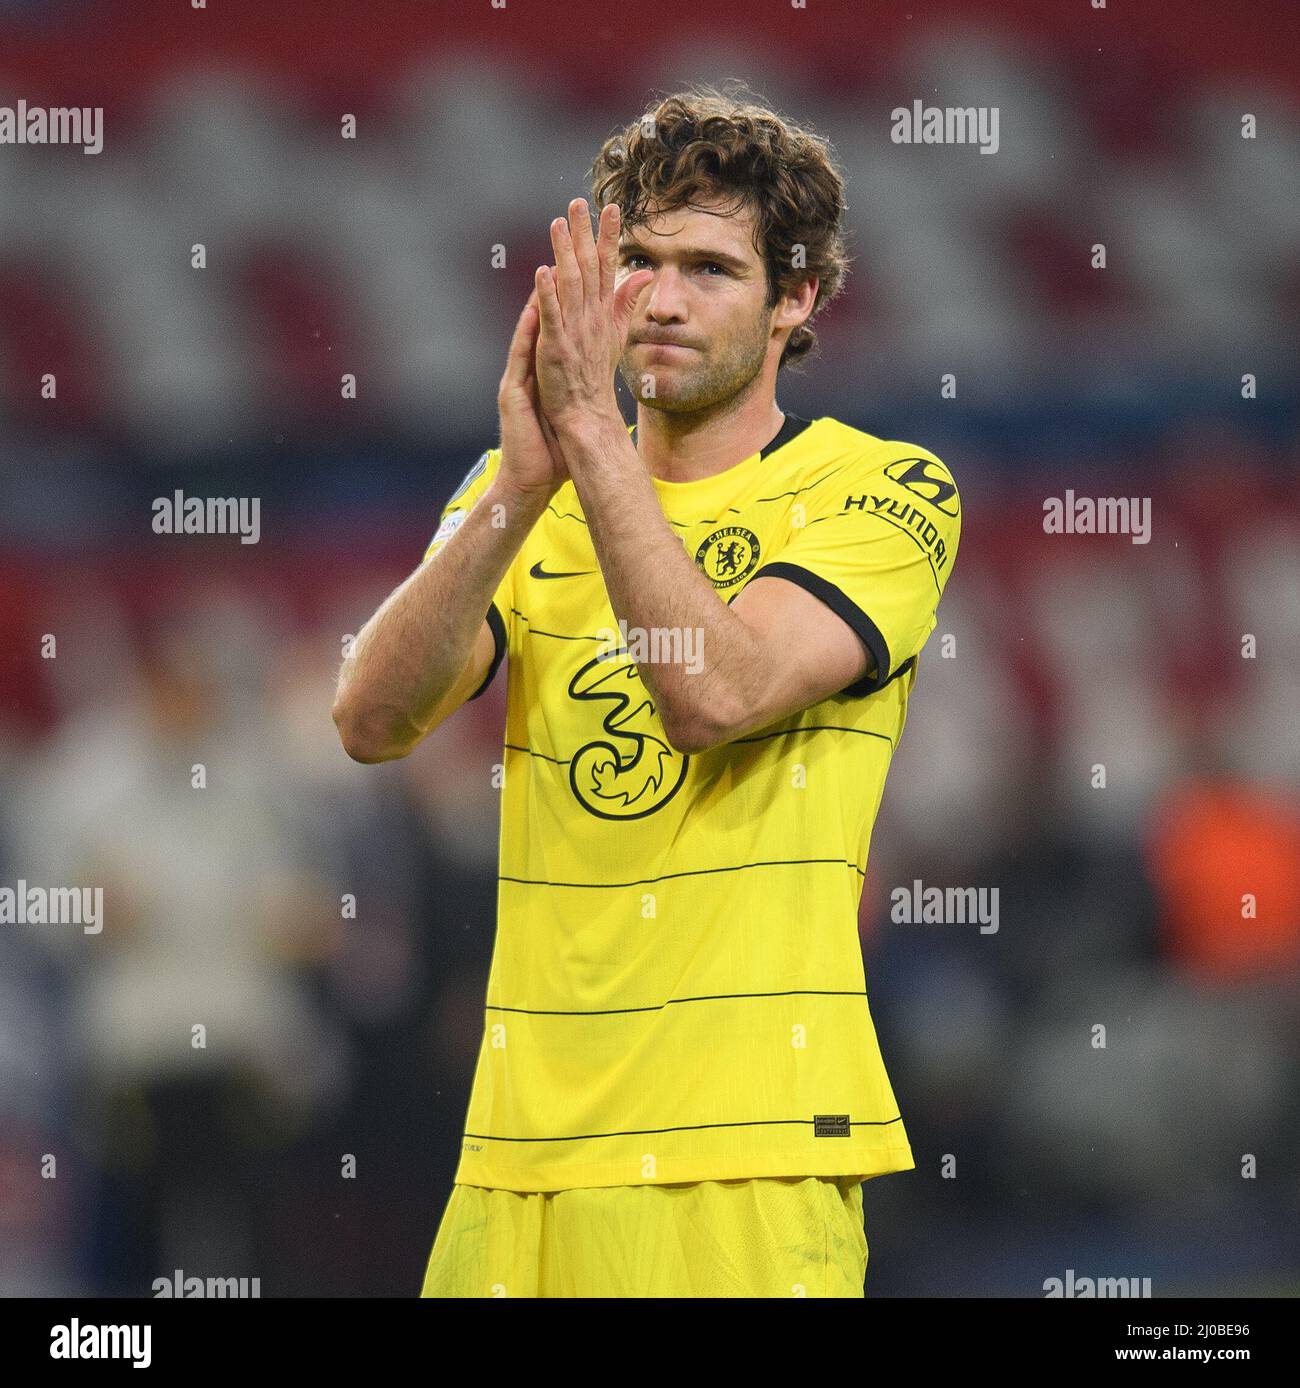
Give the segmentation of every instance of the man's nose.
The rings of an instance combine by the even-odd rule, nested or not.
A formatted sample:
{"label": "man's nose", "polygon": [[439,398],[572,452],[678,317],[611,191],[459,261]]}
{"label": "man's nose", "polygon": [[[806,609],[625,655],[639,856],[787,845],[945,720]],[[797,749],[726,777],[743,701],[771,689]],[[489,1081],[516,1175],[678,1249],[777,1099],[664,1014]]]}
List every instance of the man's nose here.
{"label": "man's nose", "polygon": [[645,311],[647,316],[657,321],[682,320],[686,317],[686,301],[681,276],[672,268],[659,268],[648,285]]}

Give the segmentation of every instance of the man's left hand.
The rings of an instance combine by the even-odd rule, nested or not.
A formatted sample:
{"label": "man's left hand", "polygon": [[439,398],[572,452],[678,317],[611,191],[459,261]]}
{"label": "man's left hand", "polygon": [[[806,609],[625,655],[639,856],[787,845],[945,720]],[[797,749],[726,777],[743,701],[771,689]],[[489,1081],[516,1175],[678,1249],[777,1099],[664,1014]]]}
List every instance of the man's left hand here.
{"label": "man's left hand", "polygon": [[616,204],[607,205],[601,212],[598,238],[594,239],[586,199],[571,201],[568,220],[557,218],[550,227],[556,265],[537,269],[535,279],[540,315],[540,329],[536,354],[536,376],[543,411],[557,432],[594,419],[621,421],[614,392],[613,375],[624,349],[636,300],[654,272],[646,269],[617,278],[621,212]]}

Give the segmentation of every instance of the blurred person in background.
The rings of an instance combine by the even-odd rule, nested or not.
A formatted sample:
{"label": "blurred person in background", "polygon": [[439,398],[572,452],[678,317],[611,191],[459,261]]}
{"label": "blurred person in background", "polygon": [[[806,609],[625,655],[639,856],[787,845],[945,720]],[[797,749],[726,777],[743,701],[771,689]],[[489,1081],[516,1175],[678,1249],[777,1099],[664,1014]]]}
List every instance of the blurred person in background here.
{"label": "blurred person in background", "polygon": [[79,1088],[71,1100],[76,1143],[103,1183],[94,1200],[92,1272],[110,1291],[139,1294],[177,1268],[204,1275],[267,1267],[273,1255],[264,1242],[275,1158],[318,1108],[335,1101],[346,1078],[347,1060],[326,1014],[313,1004],[311,979],[337,947],[329,923],[340,918],[328,865],[299,813],[285,769],[270,752],[273,729],[261,715],[261,696],[248,680],[262,633],[250,607],[210,601],[179,607],[145,633],[135,682],[70,721],[31,766],[14,858],[30,881],[103,886],[102,932],[85,936],[74,926],[32,925],[68,973],[64,1025]]}

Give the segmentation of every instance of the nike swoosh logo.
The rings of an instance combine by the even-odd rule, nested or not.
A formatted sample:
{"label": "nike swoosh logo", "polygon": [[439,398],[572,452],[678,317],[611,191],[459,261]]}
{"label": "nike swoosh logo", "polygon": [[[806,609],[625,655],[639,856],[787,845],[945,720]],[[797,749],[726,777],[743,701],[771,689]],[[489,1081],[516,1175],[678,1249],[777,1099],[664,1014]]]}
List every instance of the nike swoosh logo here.
{"label": "nike swoosh logo", "polygon": [[554,579],[588,575],[594,571],[557,572],[544,571],[542,567],[543,561],[538,561],[529,570],[530,576],[540,579]]}

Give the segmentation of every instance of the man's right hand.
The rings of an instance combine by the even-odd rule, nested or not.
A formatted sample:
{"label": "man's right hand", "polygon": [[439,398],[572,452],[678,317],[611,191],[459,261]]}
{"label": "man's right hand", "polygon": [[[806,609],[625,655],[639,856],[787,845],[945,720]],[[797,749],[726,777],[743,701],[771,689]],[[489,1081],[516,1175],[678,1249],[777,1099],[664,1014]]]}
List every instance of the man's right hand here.
{"label": "man's right hand", "polygon": [[502,455],[498,477],[506,485],[526,498],[548,501],[569,477],[562,451],[540,408],[535,369],[535,351],[541,322],[535,289],[520,315],[510,347],[506,368],[499,386],[498,397]]}

